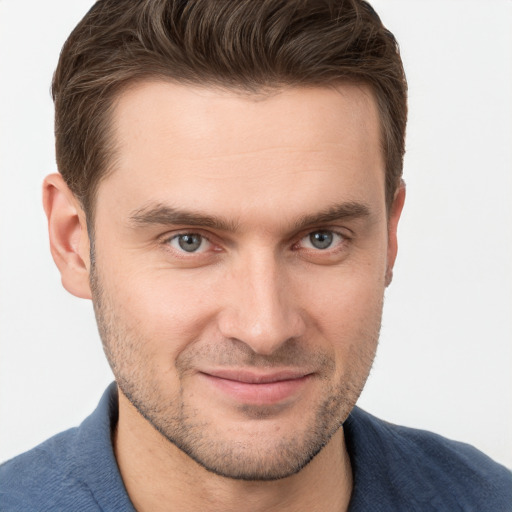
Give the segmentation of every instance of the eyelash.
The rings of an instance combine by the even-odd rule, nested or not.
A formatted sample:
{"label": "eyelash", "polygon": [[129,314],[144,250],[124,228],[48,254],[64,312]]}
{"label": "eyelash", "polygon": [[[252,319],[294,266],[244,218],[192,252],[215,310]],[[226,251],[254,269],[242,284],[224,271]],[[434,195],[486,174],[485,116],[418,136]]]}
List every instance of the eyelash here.
{"label": "eyelash", "polygon": [[[163,238],[161,243],[166,249],[171,251],[175,254],[182,258],[189,258],[191,257],[206,254],[204,253],[208,251],[194,252],[187,252],[186,250],[175,247],[171,245],[173,241],[179,242],[180,237],[189,236],[196,236],[201,237],[201,246],[204,242],[218,248],[210,239],[210,237],[204,234],[199,231],[194,231],[190,230],[172,234],[171,236],[167,235]],[[220,252],[219,248],[214,251]]]}
{"label": "eyelash", "polygon": [[[330,229],[318,229],[313,231],[309,231],[308,233],[301,237],[297,243],[295,243],[293,247],[295,247],[301,242],[309,239],[310,245],[313,245],[311,237],[316,234],[327,234],[331,235],[333,239],[330,245],[323,249],[316,247],[305,247],[304,249],[308,251],[314,252],[319,254],[326,253],[324,254],[331,253],[340,248],[338,247],[348,240],[347,236],[334,230]],[[337,236],[339,238],[338,242],[334,241]]]}
{"label": "eyelash", "polygon": [[[318,255],[336,253],[343,249],[350,240],[349,236],[333,229],[324,228],[307,231],[308,232],[297,237],[295,242],[291,246],[293,250],[300,250],[299,243],[315,234],[326,233],[333,235],[333,238],[338,237],[338,242],[333,241],[332,245],[323,249],[312,247],[303,247],[303,250],[309,253],[314,253]],[[187,236],[197,236],[201,237],[201,245],[205,242],[213,246],[215,252],[220,252],[222,249],[213,242],[208,234],[206,235],[198,231],[190,230],[172,234],[171,236],[167,235],[162,239],[162,243],[168,250],[172,250],[175,254],[179,254],[182,259],[205,254],[207,250],[196,252],[193,251],[189,252],[182,248],[172,247],[171,244],[174,240],[178,243],[180,237]]]}

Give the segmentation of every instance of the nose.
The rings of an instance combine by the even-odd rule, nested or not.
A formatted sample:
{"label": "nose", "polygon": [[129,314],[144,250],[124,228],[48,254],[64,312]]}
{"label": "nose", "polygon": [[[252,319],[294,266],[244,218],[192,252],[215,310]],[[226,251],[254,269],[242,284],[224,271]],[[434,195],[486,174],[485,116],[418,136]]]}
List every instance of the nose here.
{"label": "nose", "polygon": [[301,337],[305,333],[306,325],[304,315],[298,304],[297,297],[292,286],[292,279],[284,265],[274,256],[266,256],[258,255],[239,262],[238,267],[226,277],[224,290],[226,300],[222,300],[222,308],[219,314],[218,323],[222,335],[226,338],[239,340],[249,346],[253,352],[262,355],[270,355],[277,351],[285,342]]}

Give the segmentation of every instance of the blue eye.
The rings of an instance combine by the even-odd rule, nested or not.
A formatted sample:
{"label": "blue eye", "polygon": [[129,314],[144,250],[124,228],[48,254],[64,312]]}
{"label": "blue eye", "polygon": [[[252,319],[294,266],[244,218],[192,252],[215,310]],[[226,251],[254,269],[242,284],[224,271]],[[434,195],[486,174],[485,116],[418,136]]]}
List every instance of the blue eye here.
{"label": "blue eye", "polygon": [[335,232],[327,230],[321,230],[312,232],[303,238],[301,242],[306,247],[310,249],[324,250],[329,248],[342,242],[343,241],[343,237]]}
{"label": "blue eye", "polygon": [[170,244],[173,248],[190,253],[201,252],[207,248],[209,244],[208,240],[201,235],[196,233],[185,233],[174,236],[170,241]]}

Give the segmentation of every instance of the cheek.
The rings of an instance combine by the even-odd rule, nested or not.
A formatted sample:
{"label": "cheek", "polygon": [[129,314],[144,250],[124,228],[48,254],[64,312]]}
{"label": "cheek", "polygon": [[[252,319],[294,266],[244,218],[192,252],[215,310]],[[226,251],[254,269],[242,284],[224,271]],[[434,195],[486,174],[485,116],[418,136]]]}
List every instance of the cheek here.
{"label": "cheek", "polygon": [[191,276],[185,272],[168,269],[150,269],[119,264],[109,272],[105,272],[102,281],[106,293],[115,310],[118,320],[124,324],[126,332],[137,333],[137,337],[146,344],[146,350],[155,352],[163,351],[173,353],[174,357],[188,345],[199,338],[215,313],[214,308],[215,300],[214,285],[203,276]]}
{"label": "cheek", "polygon": [[[371,365],[377,345],[380,327],[385,286],[385,263],[357,266],[336,269],[323,275],[309,273],[307,291],[303,294],[309,298],[303,306],[308,315],[313,338],[319,335],[333,355],[338,375],[347,375],[353,373],[364,374]],[[297,288],[296,293],[301,293]]]}
{"label": "cheek", "polygon": [[324,269],[324,268],[312,269],[295,280],[295,295],[305,297],[304,308],[325,324],[335,326],[361,323],[380,312],[385,288],[385,259],[381,258],[376,261],[369,261],[362,264],[341,266],[337,268]]}

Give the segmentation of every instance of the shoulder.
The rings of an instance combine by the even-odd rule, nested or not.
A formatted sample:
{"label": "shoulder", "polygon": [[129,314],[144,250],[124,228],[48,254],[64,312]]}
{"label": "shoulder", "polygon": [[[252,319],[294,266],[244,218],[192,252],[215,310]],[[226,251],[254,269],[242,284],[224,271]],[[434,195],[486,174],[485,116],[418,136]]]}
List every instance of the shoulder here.
{"label": "shoulder", "polygon": [[8,461],[0,466],[0,510],[8,512],[50,511],[55,512],[77,510],[85,512],[103,510],[135,512],[125,489],[117,465],[112,444],[112,432],[117,420],[117,391],[114,382],[105,392],[96,409],[79,427],[68,430],[51,438],[33,449]]}
{"label": "shoulder", "polygon": [[404,504],[403,510],[412,503],[417,503],[418,507],[409,510],[430,510],[497,511],[512,510],[512,473],[470,445],[449,440],[431,432],[395,425],[381,420],[355,407],[345,425],[347,433],[347,444],[353,463],[361,481],[356,483],[364,487],[371,481],[374,487],[384,481],[381,491],[391,500]]}
{"label": "shoulder", "polygon": [[94,501],[91,492],[76,476],[76,457],[74,453],[75,443],[78,429],[74,428],[54,436],[31,450],[16,457],[0,465],[0,510],[32,510],[72,510],[80,503],[85,505]]}

